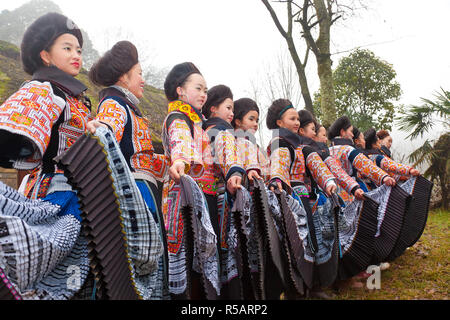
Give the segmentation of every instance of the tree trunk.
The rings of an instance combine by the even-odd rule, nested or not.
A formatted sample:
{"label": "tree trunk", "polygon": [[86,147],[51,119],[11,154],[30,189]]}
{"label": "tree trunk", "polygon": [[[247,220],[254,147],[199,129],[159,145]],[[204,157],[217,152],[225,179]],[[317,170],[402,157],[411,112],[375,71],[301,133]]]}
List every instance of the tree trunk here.
{"label": "tree trunk", "polygon": [[321,108],[323,116],[323,126],[328,127],[335,121],[336,117],[335,95],[334,88],[331,66],[331,58],[323,59],[317,58],[318,70],[318,74],[320,82]]}
{"label": "tree trunk", "polygon": [[318,74],[320,82],[321,100],[321,107],[323,115],[323,124],[327,126],[331,125],[336,118],[335,94],[332,76],[332,64],[330,52],[330,31],[332,22],[331,17],[331,13],[325,4],[324,0],[314,0],[314,5],[319,23],[319,36],[315,42],[316,48],[313,52],[315,54],[318,67]]}
{"label": "tree trunk", "polygon": [[296,50],[292,37],[287,37],[286,40],[290,54],[294,63],[297,72],[301,90],[302,96],[304,100],[305,104],[305,109],[312,113],[314,116],[313,104],[309,89],[304,66],[301,62]]}
{"label": "tree trunk", "polygon": [[262,0],[263,4],[265,5],[271,16],[276,26],[280,33],[286,41],[287,45],[295,66],[298,74],[301,91],[305,104],[305,108],[309,111],[314,115],[313,105],[311,97],[309,90],[306,76],[305,72],[306,58],[305,60],[305,64],[302,63],[298,55],[292,36],[292,27],[294,18],[292,10],[292,0],[287,2],[288,27],[287,31],[282,27],[276,14],[272,7],[267,0]]}
{"label": "tree trunk", "polygon": [[450,191],[448,187],[445,182],[445,177],[440,177],[441,190],[442,204],[442,208],[445,210],[449,210],[449,193]]}

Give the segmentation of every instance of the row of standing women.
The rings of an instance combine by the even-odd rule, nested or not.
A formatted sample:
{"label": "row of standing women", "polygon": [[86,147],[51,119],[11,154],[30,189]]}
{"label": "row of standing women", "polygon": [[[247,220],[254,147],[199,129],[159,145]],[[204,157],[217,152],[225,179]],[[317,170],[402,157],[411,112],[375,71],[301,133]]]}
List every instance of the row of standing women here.
{"label": "row of standing women", "polygon": [[[419,185],[423,179],[415,168],[400,164],[378,151],[374,129],[364,133],[366,147],[355,144],[363,137],[346,116],[339,119],[328,129],[329,147],[323,140],[323,129],[306,109],[297,111],[289,100],[280,99],[273,102],[267,112],[267,126],[274,134],[266,150],[257,145],[254,134],[258,128],[260,111],[255,101],[245,97],[234,101],[230,88],[221,84],[208,90],[205,79],[195,65],[187,62],[176,65],[169,73],[164,84],[164,91],[169,102],[167,115],[162,126],[163,155],[154,152],[149,121],[143,115],[138,106],[143,94],[144,82],[136,48],[128,41],[118,42],[93,65],[88,78],[95,84],[105,87],[100,93],[98,105],[94,111],[85,95],[86,87],[76,78],[82,67],[81,49],[83,44],[81,32],[73,22],[60,14],[50,13],[36,20],[26,31],[21,46],[23,69],[33,77],[1,105],[0,112],[0,166],[31,171],[20,193],[0,183],[0,296],[22,299],[79,299],[108,297],[108,289],[124,277],[103,273],[114,260],[110,251],[100,252],[102,234],[113,227],[96,232],[99,224],[89,220],[85,202],[88,198],[101,206],[101,189],[74,183],[73,172],[94,184],[98,178],[93,160],[75,161],[76,156],[89,160],[93,149],[82,149],[80,136],[94,137],[103,145],[107,160],[105,167],[112,177],[120,212],[130,272],[127,276],[139,299],[278,299],[283,292],[287,298],[297,298],[363,272],[369,265],[393,260],[420,237],[426,218],[430,187]],[[418,198],[424,203],[421,210],[412,210],[411,199]]]}

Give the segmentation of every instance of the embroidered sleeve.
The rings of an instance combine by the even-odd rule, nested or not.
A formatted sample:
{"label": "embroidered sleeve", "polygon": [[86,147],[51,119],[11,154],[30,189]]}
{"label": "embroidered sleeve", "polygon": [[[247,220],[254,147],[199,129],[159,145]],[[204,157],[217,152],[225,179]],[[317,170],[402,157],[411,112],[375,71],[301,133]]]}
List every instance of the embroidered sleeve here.
{"label": "embroidered sleeve", "polygon": [[122,139],[125,126],[127,119],[127,115],[125,110],[122,105],[121,105],[116,101],[112,99],[108,99],[103,101],[99,108],[96,118],[96,120],[106,123],[111,127],[115,135],[117,142],[120,142]]}
{"label": "embroidered sleeve", "polygon": [[236,146],[240,165],[244,168],[247,173],[251,170],[254,170],[261,174],[261,170],[259,162],[259,149],[256,144],[253,143],[247,139],[239,136],[236,140]]}
{"label": "embroidered sleeve", "polygon": [[53,93],[53,90],[49,82],[30,81],[7,99],[0,107],[0,129],[10,133],[28,138],[34,146],[34,152],[28,159],[20,161],[20,164],[13,166],[18,169],[32,169],[38,166],[48,146],[51,135],[52,127],[59,117],[65,105],[65,100]]}
{"label": "embroidered sleeve", "polygon": [[329,147],[330,153],[331,156],[336,159],[336,160],[341,166],[349,175],[353,175],[353,169],[350,159],[349,161],[349,156],[352,151],[356,149],[352,147],[345,145],[337,145],[339,146],[335,146]]}
{"label": "embroidered sleeve", "polygon": [[325,190],[328,184],[331,183],[335,184],[334,181],[335,178],[321,158],[316,152],[311,152],[306,159],[306,164],[310,171],[314,179],[321,188]]}
{"label": "embroidered sleeve", "polygon": [[[192,137],[190,129],[187,123],[180,119],[175,119],[170,125],[168,129],[168,146],[171,165],[177,162],[183,162],[186,164],[185,173],[193,177],[201,176],[204,170],[203,153],[203,143],[204,139],[207,139],[207,135],[199,129],[194,125],[194,129],[196,133],[195,137],[200,140],[196,145]],[[205,152],[210,154],[207,149]]]}
{"label": "embroidered sleeve", "polygon": [[285,147],[280,147],[271,152],[270,158],[270,180],[279,179],[290,187],[291,187],[290,180],[290,166],[292,161],[290,154],[289,149]]}
{"label": "embroidered sleeve", "polygon": [[396,162],[389,158],[384,156],[382,160],[380,162],[380,168],[389,173],[394,173],[403,176],[408,176],[412,167]]}
{"label": "embroidered sleeve", "polygon": [[227,177],[233,172],[240,171],[244,171],[239,164],[239,160],[237,152],[236,144],[236,140],[234,136],[229,132],[225,130],[221,130],[216,136],[214,145],[216,158],[219,166],[224,176]]}
{"label": "embroidered sleeve", "polygon": [[261,150],[261,148],[257,147],[258,156],[257,161],[261,170],[261,174],[264,181],[267,181],[269,177],[270,173],[270,163],[266,153]]}
{"label": "embroidered sleeve", "polygon": [[347,193],[351,194],[351,192],[354,188],[359,186],[359,184],[351,177],[344,171],[339,161],[339,160],[334,159],[332,156],[328,156],[324,161],[326,165],[327,165],[331,172],[336,178],[339,184]]}
{"label": "embroidered sleeve", "polygon": [[376,166],[374,162],[370,160],[363,154],[359,153],[354,159],[352,163],[353,167],[357,170],[360,175],[365,178],[368,178],[376,184],[376,185],[380,186],[383,180],[388,174],[377,166]]}

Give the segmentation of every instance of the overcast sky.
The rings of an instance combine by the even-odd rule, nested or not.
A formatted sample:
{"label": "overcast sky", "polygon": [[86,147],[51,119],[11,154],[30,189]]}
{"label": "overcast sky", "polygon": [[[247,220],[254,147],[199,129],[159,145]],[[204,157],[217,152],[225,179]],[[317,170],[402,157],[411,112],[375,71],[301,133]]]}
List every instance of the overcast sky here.
{"label": "overcast sky", "polygon": [[[205,77],[209,87],[223,83],[231,87],[236,99],[249,94],[251,81],[264,71],[265,66],[275,60],[278,52],[288,49],[261,0],[173,0],[169,1],[115,0],[54,0],[65,14],[88,33],[96,49],[101,53],[120,39],[111,39],[111,34],[120,29],[139,45],[140,54],[151,56],[155,65],[170,68],[179,62],[192,61],[197,65]],[[400,104],[420,104],[420,97],[431,98],[440,87],[450,91],[450,43],[449,39],[450,25],[450,0],[421,1],[417,0],[366,0],[370,10],[357,11],[357,15],[339,23],[332,31],[334,67],[338,64],[340,57],[350,54],[346,51],[360,46],[372,50],[377,56],[393,65],[403,92]],[[319,89],[315,61],[311,57],[307,74],[311,92]],[[0,9],[12,10],[28,1],[17,0],[0,3]],[[284,12],[284,4],[274,4],[274,7]],[[400,137],[394,143],[394,147],[402,142]],[[303,101],[296,109],[303,108]]]}

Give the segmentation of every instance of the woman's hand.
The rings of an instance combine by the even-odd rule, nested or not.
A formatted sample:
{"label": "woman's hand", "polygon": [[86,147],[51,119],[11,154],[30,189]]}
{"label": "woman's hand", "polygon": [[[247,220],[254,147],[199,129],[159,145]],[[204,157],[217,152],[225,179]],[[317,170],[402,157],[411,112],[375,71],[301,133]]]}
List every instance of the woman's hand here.
{"label": "woman's hand", "polygon": [[86,127],[87,129],[91,134],[95,134],[96,130],[98,127],[102,127],[107,128],[107,126],[106,125],[102,123],[97,120],[92,120],[88,122]]}
{"label": "woman's hand", "polygon": [[229,178],[227,182],[227,190],[228,190],[230,194],[234,195],[236,193],[237,189],[240,189],[241,187],[242,177],[237,175]]}
{"label": "woman's hand", "polygon": [[[279,191],[283,190],[282,183],[279,181],[275,181],[277,182],[272,182],[269,186],[269,190],[270,190],[275,193],[276,189],[281,190]],[[277,186],[274,186],[275,185]]]}
{"label": "woman's hand", "polygon": [[168,172],[170,177],[170,178],[176,182],[177,183],[179,183],[181,176],[184,175],[185,171],[185,163],[180,161],[175,163],[169,168]]}
{"label": "woman's hand", "polygon": [[354,193],[355,198],[359,200],[364,200],[364,191],[360,188],[358,188]]}
{"label": "woman's hand", "polygon": [[387,186],[394,186],[396,185],[396,181],[392,177],[386,176],[383,180],[383,184],[385,184]]}
{"label": "woman's hand", "polygon": [[327,186],[325,191],[328,196],[331,196],[332,193],[335,193],[337,188],[335,184],[331,184],[327,185]]}
{"label": "woman's hand", "polygon": [[418,170],[414,168],[412,168],[409,173],[410,173],[410,175],[417,176],[421,175],[420,174],[419,170]]}
{"label": "woman's hand", "polygon": [[248,174],[247,175],[247,176],[249,180],[249,181],[253,182],[255,178],[258,179],[262,179],[256,170],[250,170]]}

